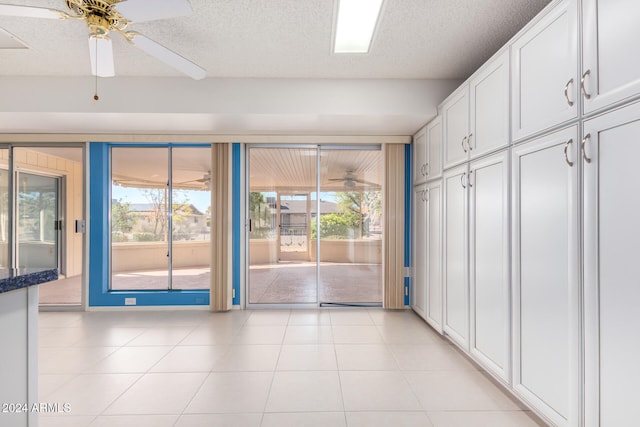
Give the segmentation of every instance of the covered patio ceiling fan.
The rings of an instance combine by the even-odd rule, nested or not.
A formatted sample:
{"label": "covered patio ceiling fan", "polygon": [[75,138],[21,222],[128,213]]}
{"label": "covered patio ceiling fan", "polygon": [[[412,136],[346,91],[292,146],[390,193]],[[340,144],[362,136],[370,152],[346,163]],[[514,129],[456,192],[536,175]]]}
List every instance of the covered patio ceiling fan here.
{"label": "covered patio ceiling fan", "polygon": [[359,179],[353,171],[349,170],[348,169],[342,178],[329,178],[328,181],[331,182],[343,182],[345,189],[355,189],[358,184],[365,187],[372,187],[379,188],[380,186],[379,184],[361,179]]}
{"label": "covered patio ceiling fan", "polygon": [[188,0],[63,0],[66,4],[68,11],[40,7],[0,4],[0,15],[65,20],[75,19],[84,20],[89,29],[89,48],[92,74],[101,77],[115,76],[112,44],[109,34],[113,32],[122,35],[128,42],[190,77],[197,80],[205,77],[206,71],[196,64],[160,44],[137,32],[127,30],[128,24],[190,15],[193,11]]}

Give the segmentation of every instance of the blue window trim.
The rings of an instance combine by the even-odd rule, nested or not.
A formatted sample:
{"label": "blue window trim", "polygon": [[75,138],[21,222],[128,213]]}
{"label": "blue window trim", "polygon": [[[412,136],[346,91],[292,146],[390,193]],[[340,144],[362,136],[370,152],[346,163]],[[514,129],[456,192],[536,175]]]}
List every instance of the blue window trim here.
{"label": "blue window trim", "polygon": [[[405,144],[405,200],[404,207],[405,211],[404,224],[404,233],[405,237],[404,242],[404,265],[406,269],[411,266],[411,218],[412,206],[411,202],[412,190],[411,186],[412,182],[412,144]],[[410,305],[411,283],[411,277],[406,275],[404,279],[405,291],[405,297],[404,302],[406,306]]]}
{"label": "blue window trim", "polygon": [[191,290],[151,291],[147,290],[135,291],[109,291],[108,286],[110,273],[109,268],[109,248],[110,170],[110,148],[115,146],[134,147],[207,147],[211,144],[140,144],[92,142],[89,145],[89,187],[90,191],[89,200],[89,303],[89,307],[112,306],[125,306],[125,298],[136,298],[136,306],[169,306],[192,305],[210,305],[210,290]]}

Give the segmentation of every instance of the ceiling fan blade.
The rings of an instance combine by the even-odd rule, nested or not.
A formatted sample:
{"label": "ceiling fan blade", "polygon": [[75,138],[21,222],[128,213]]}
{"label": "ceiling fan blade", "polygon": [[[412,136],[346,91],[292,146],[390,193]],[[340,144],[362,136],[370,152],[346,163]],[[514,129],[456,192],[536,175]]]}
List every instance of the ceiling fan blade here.
{"label": "ceiling fan blade", "polygon": [[111,77],[115,75],[112,41],[108,36],[97,36],[93,34],[89,36],[89,47],[92,75],[96,75],[100,77]]}
{"label": "ceiling fan blade", "polygon": [[66,19],[71,17],[71,16],[59,10],[46,8],[26,6],[0,4],[0,15],[7,16],[26,17],[50,19]]}
{"label": "ceiling fan blade", "polygon": [[127,32],[126,35],[128,40],[137,47],[149,54],[164,62],[168,65],[196,80],[203,79],[206,75],[206,71],[202,68],[178,54],[172,51],[158,43],[136,32]]}
{"label": "ceiling fan blade", "polygon": [[123,15],[126,19],[135,23],[140,22],[186,16],[192,14],[192,9],[188,0],[125,0],[115,5],[116,10]]}

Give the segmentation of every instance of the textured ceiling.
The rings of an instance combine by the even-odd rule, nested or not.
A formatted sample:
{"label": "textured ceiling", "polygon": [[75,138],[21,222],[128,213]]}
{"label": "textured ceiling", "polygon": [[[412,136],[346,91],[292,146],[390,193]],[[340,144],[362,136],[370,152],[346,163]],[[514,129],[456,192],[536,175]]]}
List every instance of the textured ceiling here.
{"label": "textured ceiling", "polygon": [[[208,71],[207,77],[308,78],[389,78],[412,79],[464,79],[483,63],[547,4],[550,0],[386,0],[380,23],[370,53],[362,55],[336,55],[331,52],[332,31],[335,5],[333,0],[190,0],[194,11],[191,16],[131,25],[130,29],[140,32],[202,66]],[[0,49],[0,76],[86,76],[90,74],[87,43],[88,30],[82,21],[55,21],[1,16],[0,26],[26,44],[30,49]],[[177,72],[129,44],[114,33],[114,52],[117,74],[121,76],[175,76]],[[67,9],[63,0],[0,0],[2,3]]]}

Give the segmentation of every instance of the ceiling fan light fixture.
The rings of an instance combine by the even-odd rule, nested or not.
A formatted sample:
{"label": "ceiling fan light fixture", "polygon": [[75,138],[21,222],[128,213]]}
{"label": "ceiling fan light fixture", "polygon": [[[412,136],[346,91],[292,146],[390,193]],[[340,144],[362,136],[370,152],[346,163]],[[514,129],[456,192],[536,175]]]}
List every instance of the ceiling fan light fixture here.
{"label": "ceiling fan light fixture", "polygon": [[337,15],[336,22],[334,28],[334,53],[368,53],[379,18],[382,7],[383,0],[338,0]]}
{"label": "ceiling fan light fixture", "polygon": [[99,34],[91,34],[89,37],[89,47],[92,75],[96,75],[99,77],[111,77],[115,75],[112,41],[108,36]]}

